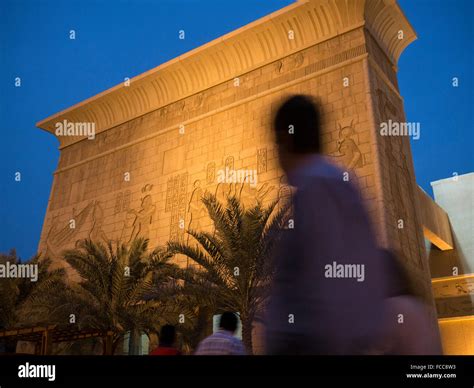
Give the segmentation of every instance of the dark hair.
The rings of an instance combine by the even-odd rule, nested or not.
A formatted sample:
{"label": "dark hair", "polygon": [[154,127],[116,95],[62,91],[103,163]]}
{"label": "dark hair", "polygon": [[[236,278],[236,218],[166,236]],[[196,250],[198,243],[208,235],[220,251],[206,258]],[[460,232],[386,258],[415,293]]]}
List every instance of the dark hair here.
{"label": "dark hair", "polygon": [[384,265],[387,271],[388,283],[388,296],[392,297],[404,295],[415,296],[415,294],[407,272],[394,253],[386,249],[382,249],[382,257],[384,261]]}
{"label": "dark hair", "polygon": [[220,320],[220,328],[221,328],[228,331],[235,332],[237,328],[238,323],[238,319],[236,315],[232,312],[225,312],[221,315]]}
{"label": "dark hair", "polygon": [[174,326],[167,324],[163,326],[162,325],[160,332],[159,341],[159,345],[162,346],[168,347],[173,345],[175,341],[176,335],[176,331]]}
{"label": "dark hair", "polygon": [[[276,140],[278,144],[286,148],[289,153],[320,153],[320,113],[318,105],[310,96],[302,95],[294,95],[286,100],[280,107],[277,112],[274,119],[274,127],[276,134]],[[291,125],[293,129],[293,133],[289,132]]]}

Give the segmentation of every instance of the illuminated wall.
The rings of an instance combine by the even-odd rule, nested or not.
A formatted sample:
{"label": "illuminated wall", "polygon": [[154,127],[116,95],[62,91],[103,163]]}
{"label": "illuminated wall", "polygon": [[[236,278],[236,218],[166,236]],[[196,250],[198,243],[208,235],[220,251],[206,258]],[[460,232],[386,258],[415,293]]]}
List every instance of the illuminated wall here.
{"label": "illuminated wall", "polygon": [[452,318],[439,319],[439,325],[443,348],[444,354],[449,355],[474,355],[474,316],[468,316],[470,317]]}
{"label": "illuminated wall", "polygon": [[[431,304],[432,300],[429,268],[426,261],[413,166],[408,138],[379,136],[379,124],[388,120],[405,121],[403,103],[398,88],[396,72],[399,55],[417,36],[396,3],[379,0],[356,1],[312,0],[296,3],[171,61],[40,122],[38,126],[54,134],[56,122],[94,123],[97,133],[93,141],[80,136],[59,136],[61,154],[54,180],[38,251],[57,259],[55,264],[62,267],[61,251],[83,238],[129,241],[138,236],[148,237],[152,245],[164,244],[169,239],[189,239],[184,232],[187,228],[209,228],[209,222],[200,198],[206,191],[216,193],[221,201],[228,194],[238,195],[247,206],[258,198],[264,201],[289,197],[290,190],[277,163],[271,128],[271,120],[277,108],[286,96],[296,93],[310,94],[320,101],[323,111],[323,144],[325,153],[332,161],[353,172],[371,215],[380,244],[395,249],[417,285],[419,293]],[[258,185],[217,182],[219,171],[227,169],[257,171]]]}

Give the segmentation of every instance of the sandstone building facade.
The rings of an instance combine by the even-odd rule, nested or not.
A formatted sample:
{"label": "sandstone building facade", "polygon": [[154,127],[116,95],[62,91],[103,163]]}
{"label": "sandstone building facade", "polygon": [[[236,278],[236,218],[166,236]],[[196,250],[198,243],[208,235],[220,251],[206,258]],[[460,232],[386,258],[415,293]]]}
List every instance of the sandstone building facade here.
{"label": "sandstone building facade", "polygon": [[[325,154],[348,171],[357,182],[371,215],[380,244],[396,250],[424,298],[432,303],[431,277],[424,246],[424,233],[420,199],[415,179],[409,139],[402,136],[380,136],[380,123],[390,121],[405,122],[403,102],[397,83],[397,62],[402,52],[417,36],[395,0],[303,0],[265,17],[46,119],[36,125],[55,135],[57,122],[94,123],[96,134],[93,140],[83,136],[59,136],[60,158],[54,178],[38,251],[57,259],[56,264],[61,266],[60,252],[82,238],[129,241],[138,236],[149,237],[152,246],[164,244],[170,239],[187,239],[186,228],[207,228],[209,223],[200,198],[206,192],[213,192],[222,200],[228,194],[237,194],[247,205],[258,199],[265,202],[292,195],[277,162],[271,129],[271,121],[276,109],[286,96],[297,93],[312,95],[320,101],[323,111],[323,139]],[[232,170],[256,170],[258,180],[254,187],[248,184],[218,183],[218,173],[226,168]],[[444,241],[443,232],[432,231],[431,237]]]}

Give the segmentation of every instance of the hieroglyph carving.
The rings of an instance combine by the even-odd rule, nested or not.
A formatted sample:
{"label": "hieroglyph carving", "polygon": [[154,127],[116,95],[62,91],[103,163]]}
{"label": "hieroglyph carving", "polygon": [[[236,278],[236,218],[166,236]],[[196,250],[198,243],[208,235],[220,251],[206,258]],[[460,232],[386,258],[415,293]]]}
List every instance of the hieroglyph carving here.
{"label": "hieroglyph carving", "polygon": [[362,154],[357,144],[353,139],[355,132],[352,121],[350,125],[342,127],[338,122],[338,132],[337,151],[336,151],[329,155],[335,161],[340,164],[345,168],[349,170],[354,170],[352,169],[363,167],[364,164]]}
{"label": "hieroglyph carving", "polygon": [[171,212],[170,223],[170,232],[169,239],[175,241],[181,241],[184,234],[186,213],[188,172],[185,172],[168,179],[165,206],[165,212]]}
{"label": "hieroglyph carving", "polygon": [[144,195],[141,200],[140,208],[138,210],[132,209],[128,210],[124,226],[122,231],[121,240],[126,243],[129,243],[138,237],[149,238],[150,227],[153,222],[156,208],[150,193],[153,186],[147,184],[142,188],[142,192]]}
{"label": "hieroglyph carving", "polygon": [[[48,257],[58,257],[63,249],[67,246],[75,242],[74,238],[82,228],[93,211],[97,201],[90,201],[80,212],[76,213],[76,208],[72,208],[72,215],[67,221],[62,223],[58,222],[58,214],[52,217],[51,227],[48,232],[45,240],[46,242],[46,250],[45,255]],[[73,223],[69,222],[73,219]]]}
{"label": "hieroglyph carving", "polygon": [[[380,136],[381,141],[385,147],[385,155],[389,171],[386,171],[384,176],[389,182],[391,201],[390,203],[396,220],[403,220],[404,228],[397,228],[400,243],[400,247],[406,259],[411,260],[422,269],[424,267],[422,253],[418,246],[418,242],[424,240],[415,224],[416,216],[416,211],[413,199],[416,194],[413,185],[404,146],[404,140],[409,141],[400,136]],[[384,92],[380,89],[376,89],[377,103],[380,123],[386,122],[390,119],[395,120],[399,120],[399,111]],[[410,229],[415,234],[411,240],[410,236]],[[412,251],[417,256],[412,258]]]}

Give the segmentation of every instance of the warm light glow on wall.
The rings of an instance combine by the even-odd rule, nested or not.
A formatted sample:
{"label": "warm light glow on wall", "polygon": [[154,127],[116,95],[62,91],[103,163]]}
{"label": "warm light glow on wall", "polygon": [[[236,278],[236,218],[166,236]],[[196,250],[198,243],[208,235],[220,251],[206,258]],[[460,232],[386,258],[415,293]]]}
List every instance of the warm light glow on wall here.
{"label": "warm light glow on wall", "polygon": [[441,337],[442,341],[443,349],[445,355],[474,355],[474,316],[466,316],[464,317],[444,318],[438,320]]}

